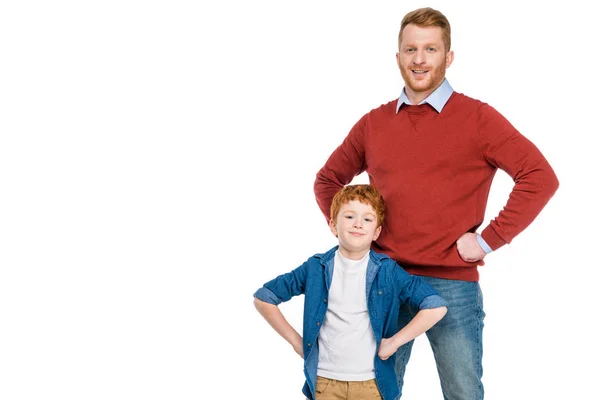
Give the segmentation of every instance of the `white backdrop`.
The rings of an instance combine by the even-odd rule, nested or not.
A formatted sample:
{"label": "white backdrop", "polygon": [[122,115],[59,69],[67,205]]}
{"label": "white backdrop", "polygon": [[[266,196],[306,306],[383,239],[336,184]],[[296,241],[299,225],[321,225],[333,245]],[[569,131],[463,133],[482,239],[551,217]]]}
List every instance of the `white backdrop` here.
{"label": "white backdrop", "polygon": [[[308,257],[336,244],[314,200],[312,187],[316,172],[362,114],[398,96],[403,84],[394,61],[400,20],[405,13],[421,6],[437,7],[450,19],[455,60],[447,75],[455,90],[492,104],[543,151],[558,174],[562,186],[536,221],[510,244],[488,257],[480,275],[487,315],[484,333],[484,381],[487,399],[598,399],[596,358],[600,357],[595,307],[598,233],[597,152],[591,143],[598,139],[597,23],[583,1],[550,2],[338,1],[121,1],[2,2],[0,8],[0,399],[302,399],[302,362],[253,309],[252,294],[264,282],[299,265]],[[425,338],[418,338],[409,367],[403,400],[442,399],[433,358]],[[492,189],[485,224],[503,207],[513,182],[499,172]],[[301,330],[302,297],[281,306],[291,323]]]}

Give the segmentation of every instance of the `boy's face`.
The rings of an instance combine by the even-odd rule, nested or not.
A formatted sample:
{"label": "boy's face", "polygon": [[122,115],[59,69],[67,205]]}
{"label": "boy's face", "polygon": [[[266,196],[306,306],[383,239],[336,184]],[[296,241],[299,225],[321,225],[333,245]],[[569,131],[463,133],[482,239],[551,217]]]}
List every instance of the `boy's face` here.
{"label": "boy's face", "polygon": [[357,200],[353,200],[348,203],[343,204],[338,214],[336,221],[330,220],[330,228],[333,234],[338,237],[340,251],[344,257],[352,259],[360,259],[364,254],[370,250],[371,243],[378,238],[382,228],[378,224],[376,213],[370,205],[362,203]]}

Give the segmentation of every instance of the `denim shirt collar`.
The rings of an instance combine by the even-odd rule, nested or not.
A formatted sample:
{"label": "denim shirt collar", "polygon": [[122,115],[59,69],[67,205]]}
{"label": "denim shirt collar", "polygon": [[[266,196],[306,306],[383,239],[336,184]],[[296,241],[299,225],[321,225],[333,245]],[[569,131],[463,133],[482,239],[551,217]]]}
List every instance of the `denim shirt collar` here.
{"label": "denim shirt collar", "polygon": [[[419,103],[419,105],[427,103],[431,105],[438,113],[440,113],[454,91],[450,84],[445,77],[444,80],[440,86],[433,92],[429,96]],[[397,103],[396,110],[397,114],[402,104],[411,105],[404,88],[403,88],[400,96]]]}
{"label": "denim shirt collar", "polygon": [[[390,259],[387,255],[375,252],[371,249],[369,252],[369,260],[367,268],[366,283],[366,298],[368,299],[372,284],[376,276],[383,259]],[[339,247],[340,246],[336,246],[325,253],[317,254],[314,256],[319,259],[321,264],[325,269],[324,274],[325,272],[327,292],[329,291],[333,273],[335,254]]]}

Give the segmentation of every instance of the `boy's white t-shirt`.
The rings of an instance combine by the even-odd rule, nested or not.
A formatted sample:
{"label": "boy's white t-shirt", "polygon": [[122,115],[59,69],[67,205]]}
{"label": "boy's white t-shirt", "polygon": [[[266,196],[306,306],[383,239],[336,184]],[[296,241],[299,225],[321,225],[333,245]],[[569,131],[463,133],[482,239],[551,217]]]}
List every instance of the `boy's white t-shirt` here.
{"label": "boy's white t-shirt", "polygon": [[317,375],[322,377],[344,381],[363,381],[375,378],[374,369],[374,359],[376,352],[376,344],[368,313],[366,293],[366,275],[369,258],[369,252],[360,260],[351,260],[343,257],[337,249],[335,254],[333,275],[328,298],[328,308],[318,337],[319,345],[319,355]]}

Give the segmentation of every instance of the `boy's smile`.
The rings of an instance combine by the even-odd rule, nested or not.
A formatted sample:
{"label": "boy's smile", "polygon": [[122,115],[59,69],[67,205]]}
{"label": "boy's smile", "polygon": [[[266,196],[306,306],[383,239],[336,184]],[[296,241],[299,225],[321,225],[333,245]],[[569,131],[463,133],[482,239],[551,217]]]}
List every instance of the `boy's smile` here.
{"label": "boy's smile", "polygon": [[330,228],[333,234],[337,236],[339,241],[339,249],[343,256],[350,259],[361,259],[370,249],[372,241],[376,240],[381,231],[381,226],[379,226],[376,214],[371,205],[359,202],[358,200],[353,200],[342,205],[338,214],[336,221],[330,221]]}

